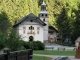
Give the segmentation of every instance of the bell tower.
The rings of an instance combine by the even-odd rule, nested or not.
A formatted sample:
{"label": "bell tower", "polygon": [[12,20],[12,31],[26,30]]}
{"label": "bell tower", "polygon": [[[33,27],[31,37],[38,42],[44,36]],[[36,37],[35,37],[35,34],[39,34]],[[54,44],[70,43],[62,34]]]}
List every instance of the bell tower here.
{"label": "bell tower", "polygon": [[39,14],[39,18],[44,22],[48,22],[48,12],[46,10],[46,5],[44,1],[43,2],[41,5],[41,10]]}
{"label": "bell tower", "polygon": [[48,18],[48,12],[46,10],[46,5],[44,1],[43,1],[41,5],[41,10],[39,14],[39,17],[45,24],[46,22],[46,26],[44,26],[44,40],[48,40],[48,20],[49,16]]}

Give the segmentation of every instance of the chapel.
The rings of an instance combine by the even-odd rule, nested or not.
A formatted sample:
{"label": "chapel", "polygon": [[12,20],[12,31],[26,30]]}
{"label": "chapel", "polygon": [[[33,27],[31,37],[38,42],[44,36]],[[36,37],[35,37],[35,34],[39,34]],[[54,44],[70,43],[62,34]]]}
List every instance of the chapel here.
{"label": "chapel", "polygon": [[46,9],[46,5],[44,1],[43,1],[41,5],[41,10],[38,15],[37,17],[35,14],[31,13],[26,16],[25,16],[22,18],[13,26],[17,32],[17,34],[19,34],[20,35],[22,40],[27,41],[39,41],[43,42],[48,41],[54,42],[57,41],[57,35],[58,31],[50,24],[49,23],[49,14]]}

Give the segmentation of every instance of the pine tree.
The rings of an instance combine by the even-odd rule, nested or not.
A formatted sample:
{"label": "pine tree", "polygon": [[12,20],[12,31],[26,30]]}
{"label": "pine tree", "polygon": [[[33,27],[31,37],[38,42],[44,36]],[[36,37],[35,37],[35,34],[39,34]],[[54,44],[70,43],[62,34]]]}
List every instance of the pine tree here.
{"label": "pine tree", "polygon": [[61,37],[65,39],[70,36],[70,30],[69,21],[66,9],[64,8],[63,8],[61,13],[56,21],[57,22],[57,26],[61,36],[63,36]]}
{"label": "pine tree", "polygon": [[80,30],[80,10],[79,6],[80,8],[80,4],[78,7],[79,9],[76,11],[75,9],[75,19],[74,26],[73,39],[74,43],[75,41],[79,36],[80,38],[80,32],[79,34]]}
{"label": "pine tree", "polygon": [[0,13],[0,34],[5,35],[3,36],[7,36],[10,31],[11,27],[10,29],[11,25],[11,22],[10,24],[7,14],[5,12],[1,12],[3,13]]}

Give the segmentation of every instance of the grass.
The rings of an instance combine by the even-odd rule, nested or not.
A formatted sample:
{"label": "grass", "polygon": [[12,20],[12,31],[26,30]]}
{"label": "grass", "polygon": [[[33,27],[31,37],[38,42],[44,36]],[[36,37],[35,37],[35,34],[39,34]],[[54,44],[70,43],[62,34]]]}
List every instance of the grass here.
{"label": "grass", "polygon": [[74,56],[76,53],[76,51],[64,51],[52,50],[36,50],[32,53],[36,54],[40,54],[51,55],[61,55],[70,56]]}
{"label": "grass", "polygon": [[51,58],[42,56],[33,56],[33,60],[53,60]]}

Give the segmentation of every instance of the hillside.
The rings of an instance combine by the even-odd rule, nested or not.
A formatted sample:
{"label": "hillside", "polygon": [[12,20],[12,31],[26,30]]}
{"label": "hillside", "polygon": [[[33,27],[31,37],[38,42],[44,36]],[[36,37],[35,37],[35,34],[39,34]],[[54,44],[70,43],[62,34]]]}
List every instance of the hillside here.
{"label": "hillside", "polygon": [[[49,13],[49,23],[56,27],[60,33],[60,35],[62,35],[64,37],[68,37],[68,36],[72,38],[74,41],[79,35],[80,37],[79,31],[80,31],[79,27],[80,29],[79,24],[80,26],[79,20],[80,22],[80,13],[79,15],[80,11],[80,0],[44,0],[47,5],[47,10]],[[10,22],[11,24],[12,25],[13,25],[24,16],[30,14],[28,13],[33,13],[38,16],[38,14],[40,11],[41,4],[43,0],[0,0],[0,24],[2,23],[2,26],[1,24],[0,26],[1,26],[0,29],[2,29],[3,23],[5,24],[5,23]],[[8,21],[4,23],[5,22],[2,20],[10,20]],[[2,31],[4,30],[4,31],[7,29],[0,30]],[[5,28],[5,26],[4,24],[4,28]]]}

